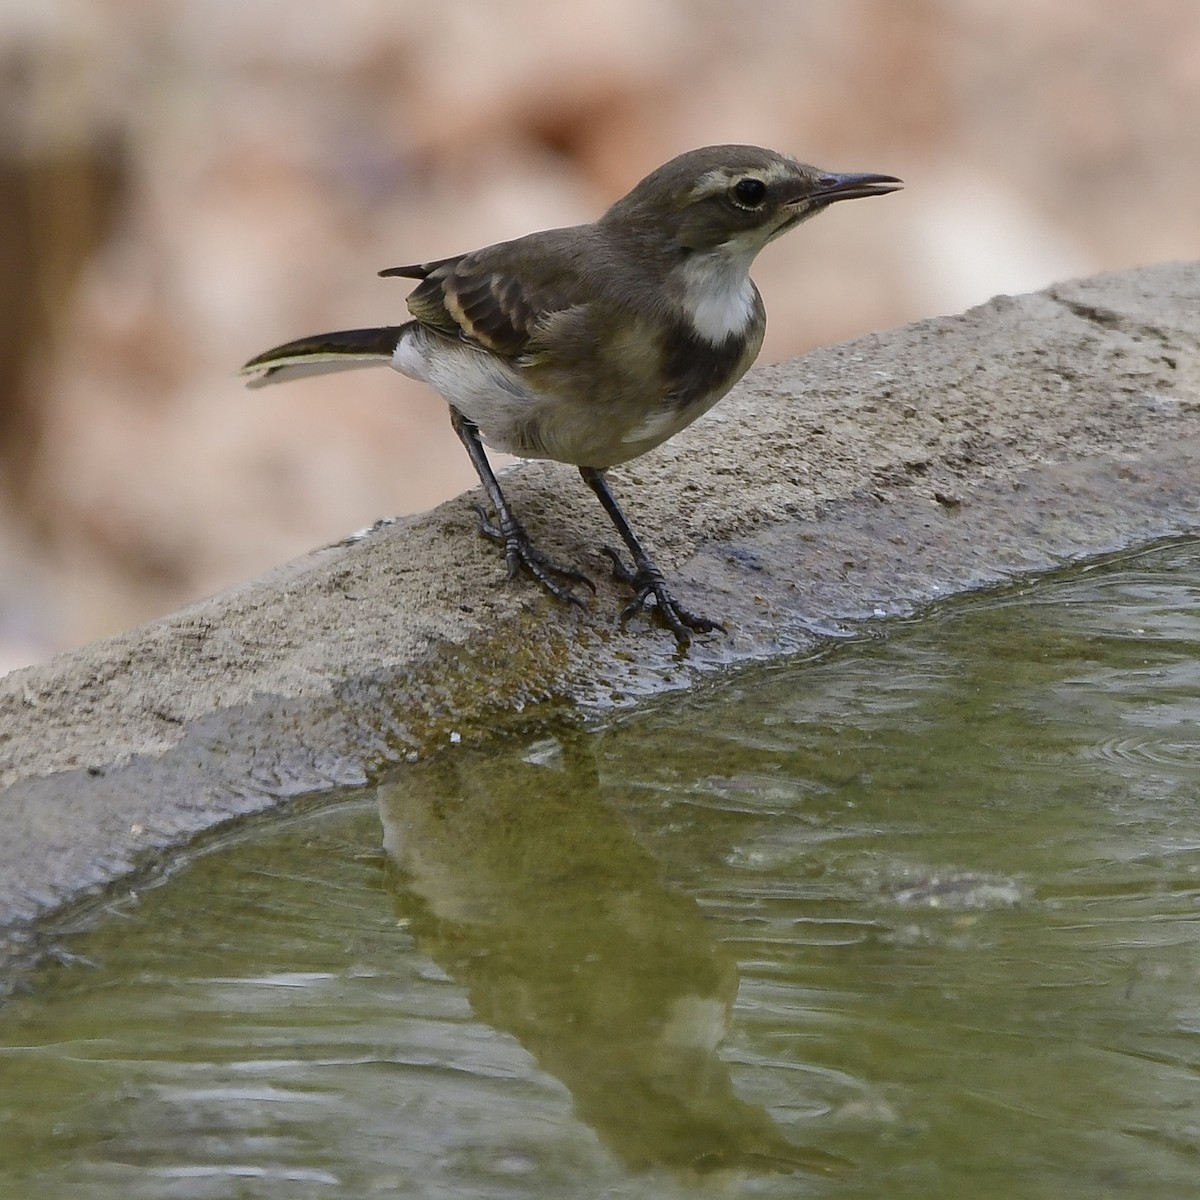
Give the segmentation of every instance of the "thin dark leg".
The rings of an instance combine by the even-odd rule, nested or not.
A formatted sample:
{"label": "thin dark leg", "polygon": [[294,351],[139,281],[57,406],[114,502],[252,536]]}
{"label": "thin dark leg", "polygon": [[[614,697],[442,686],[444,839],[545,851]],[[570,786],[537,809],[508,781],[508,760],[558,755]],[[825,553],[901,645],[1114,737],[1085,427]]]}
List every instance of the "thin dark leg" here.
{"label": "thin dark leg", "polygon": [[559,600],[583,607],[583,601],[558,580],[583,584],[595,591],[593,582],[582,573],[572,568],[560,566],[547,558],[533,546],[523,527],[513,516],[485,453],[476,425],[451,405],[450,409],[452,426],[470,457],[497,518],[492,521],[482,506],[473,506],[479,518],[480,531],[487,537],[504,545],[509,579],[515,578],[522,568]]}
{"label": "thin dark leg", "polygon": [[645,606],[652,595],[655,600],[657,611],[674,634],[680,645],[687,645],[691,639],[690,631],[707,632],[722,628],[719,622],[691,613],[676,601],[667,588],[662,574],[652,561],[636,535],[611,491],[603,471],[596,468],[580,467],[581,476],[598,498],[634,560],[634,570],[630,572],[616,552],[607,546],[602,549],[613,562],[615,577],[634,588],[635,598],[622,612],[620,620],[625,621]]}

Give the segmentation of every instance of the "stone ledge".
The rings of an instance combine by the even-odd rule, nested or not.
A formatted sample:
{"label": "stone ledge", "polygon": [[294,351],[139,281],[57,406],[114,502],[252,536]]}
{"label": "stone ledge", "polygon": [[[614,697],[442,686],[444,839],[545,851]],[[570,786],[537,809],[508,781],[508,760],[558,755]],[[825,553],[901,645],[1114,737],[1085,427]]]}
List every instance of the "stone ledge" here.
{"label": "stone ledge", "polygon": [[[1076,281],[823,350],[786,364],[758,369],[707,417],[660,450],[612,473],[614,487],[686,603],[728,621],[728,633],[701,640],[682,658],[668,633],[640,619],[619,628],[620,590],[603,581],[586,614],[556,605],[527,583],[507,584],[499,554],[474,535],[474,517],[462,498],[305,557],[254,582],[137,629],[0,679],[0,957],[20,951],[31,920],[94,891],[218,822],[331,786],[363,781],[387,763],[429,753],[456,735],[468,741],[534,703],[590,706],[626,702],[742,661],[799,652],[865,618],[907,612],[933,599],[1200,527],[1200,263],[1163,265]],[[542,549],[605,580],[599,546],[613,538],[594,499],[568,467],[530,463],[505,474],[508,496]]]}

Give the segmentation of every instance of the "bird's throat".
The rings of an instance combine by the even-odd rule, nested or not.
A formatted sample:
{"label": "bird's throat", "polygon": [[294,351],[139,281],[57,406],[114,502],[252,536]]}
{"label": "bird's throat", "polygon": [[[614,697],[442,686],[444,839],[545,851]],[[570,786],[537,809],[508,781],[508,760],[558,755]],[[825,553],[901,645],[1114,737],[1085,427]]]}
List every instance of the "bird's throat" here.
{"label": "bird's throat", "polygon": [[686,314],[697,335],[714,346],[722,344],[730,338],[743,338],[754,320],[756,292],[747,272],[753,255],[731,254],[720,248],[714,251],[695,255],[683,265],[683,301]]}

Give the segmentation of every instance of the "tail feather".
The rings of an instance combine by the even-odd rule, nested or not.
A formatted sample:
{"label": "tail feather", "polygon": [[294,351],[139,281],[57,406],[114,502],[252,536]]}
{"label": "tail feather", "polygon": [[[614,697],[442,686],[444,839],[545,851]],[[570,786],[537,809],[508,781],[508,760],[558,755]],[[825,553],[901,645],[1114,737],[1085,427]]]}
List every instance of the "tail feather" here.
{"label": "tail feather", "polygon": [[363,367],[388,365],[391,361],[404,326],[395,326],[330,332],[298,339],[263,352],[245,364],[238,373],[246,378],[247,386],[256,387],[303,377]]}

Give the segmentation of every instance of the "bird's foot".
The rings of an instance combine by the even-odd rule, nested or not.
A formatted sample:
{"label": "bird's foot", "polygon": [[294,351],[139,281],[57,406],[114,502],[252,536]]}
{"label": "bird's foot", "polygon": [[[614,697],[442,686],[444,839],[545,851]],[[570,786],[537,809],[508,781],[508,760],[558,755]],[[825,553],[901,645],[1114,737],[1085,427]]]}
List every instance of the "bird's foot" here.
{"label": "bird's foot", "polygon": [[504,546],[509,580],[513,579],[523,570],[533,577],[544,589],[560,601],[584,608],[584,601],[572,591],[569,584],[582,584],[595,593],[595,586],[591,579],[578,570],[555,563],[535,548],[520,523],[511,518],[494,521],[481,505],[472,505],[479,519],[479,530],[482,535]]}
{"label": "bird's foot", "polygon": [[614,578],[634,589],[634,599],[621,611],[620,620],[622,624],[647,606],[652,596],[655,602],[655,610],[674,635],[679,645],[685,647],[690,644],[692,632],[709,632],[722,629],[721,623],[693,613],[681,605],[671,594],[660,571],[648,559],[638,562],[634,571],[627,567],[617,552],[607,545],[601,550],[612,561]]}

